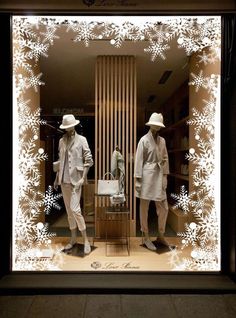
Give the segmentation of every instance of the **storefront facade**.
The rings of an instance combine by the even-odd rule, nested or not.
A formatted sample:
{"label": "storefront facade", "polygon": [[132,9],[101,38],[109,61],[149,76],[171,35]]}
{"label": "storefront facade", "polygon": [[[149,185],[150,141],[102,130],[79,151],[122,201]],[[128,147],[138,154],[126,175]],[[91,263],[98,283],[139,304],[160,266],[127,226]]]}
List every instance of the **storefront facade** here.
{"label": "storefront facade", "polygon": [[[221,139],[221,189],[228,187],[229,189],[226,194],[221,190],[221,221],[220,225],[221,239],[221,260],[220,271],[210,272],[206,271],[197,274],[194,270],[191,274],[183,271],[166,274],[165,270],[157,272],[150,272],[148,268],[145,270],[130,273],[124,272],[118,270],[117,273],[92,273],[88,270],[71,273],[53,273],[52,279],[50,288],[69,288],[70,283],[74,288],[99,289],[101,279],[106,281],[104,288],[118,290],[123,288],[130,289],[135,287],[140,288],[162,290],[171,288],[170,280],[175,288],[180,276],[186,280],[186,283],[181,282],[181,286],[177,287],[178,290],[186,290],[191,289],[189,283],[195,281],[195,288],[203,290],[209,288],[209,282],[215,281],[210,290],[218,289],[218,290],[234,288],[229,277],[234,277],[235,273],[235,263],[234,259],[235,251],[235,217],[233,211],[234,204],[235,204],[233,195],[234,191],[233,178],[229,187],[229,180],[226,175],[234,176],[233,157],[233,152],[228,143],[226,144],[222,142],[226,138],[232,141],[230,146],[234,146],[232,126],[234,110],[233,104],[235,96],[231,93],[234,74],[232,70],[234,66],[230,52],[233,52],[233,24],[235,16],[232,12],[233,6],[230,2],[228,12],[222,12],[220,6],[216,12],[214,3],[214,10],[208,7],[208,13],[221,16],[222,30],[222,35],[221,50],[222,54],[221,71],[221,127],[222,134]],[[3,8],[3,10],[1,22],[3,24],[5,47],[10,48],[4,51],[3,56],[4,60],[9,62],[4,63],[6,77],[10,81],[5,81],[4,85],[6,86],[4,93],[9,103],[9,122],[12,122],[12,104],[15,100],[11,90],[12,83],[11,72],[11,44],[12,30],[10,26],[12,14],[14,15],[16,8]],[[110,10],[109,12],[102,12],[109,16],[118,11],[121,16],[121,6],[111,10],[107,8],[115,5],[109,2],[101,3],[96,2],[92,3],[83,2],[79,7],[67,4],[67,8],[59,8],[57,14],[63,14],[71,10],[70,14],[75,15],[82,13],[90,16],[92,10]],[[14,287],[13,277],[18,277],[17,270],[12,272],[13,244],[13,240],[10,234],[7,239],[9,243],[4,245],[2,249],[4,262],[2,269],[3,275],[7,275],[4,282],[11,281]],[[12,193],[12,186],[10,181],[5,188],[10,191],[9,202],[9,211],[4,217],[4,223],[8,233],[15,229],[12,224],[12,206],[14,210],[14,193]],[[130,15],[137,14],[137,11],[143,15],[144,8],[137,3],[122,2],[122,8],[128,8]],[[14,165],[10,167],[9,162],[14,161],[14,149],[13,156],[10,148],[8,154],[8,160],[3,162],[11,168],[13,181],[14,179]],[[152,4],[144,6],[149,13],[155,16],[159,8],[155,8]],[[56,276],[65,277],[67,283],[63,282],[61,287],[54,279]],[[183,13],[191,15],[200,11],[205,14],[205,9],[194,8],[194,11],[186,11]],[[38,7],[33,9],[37,14],[37,9],[43,10],[46,15],[51,8]],[[206,286],[199,284],[199,277],[205,277]],[[231,165],[224,166],[224,158],[230,158]],[[33,276],[36,281],[30,287],[28,284],[27,288],[32,288],[38,279],[34,270]],[[120,123],[121,131],[127,129],[121,119]],[[102,229],[102,222],[98,227],[96,237]],[[19,8],[22,15],[24,15],[26,8]],[[12,136],[12,132],[7,126],[5,131],[9,131],[9,135]],[[223,276],[226,280],[226,285],[221,284]],[[163,15],[167,15],[168,11],[164,12],[165,8],[161,8]],[[19,277],[26,279],[28,274],[21,275]],[[225,218],[225,210],[230,211],[231,214],[227,213],[227,218]],[[173,8],[170,15],[177,15]],[[120,146],[129,150],[129,145]],[[40,273],[41,277],[51,273]],[[97,179],[101,178],[102,168],[100,168],[100,174]],[[163,284],[163,280],[168,281],[167,285]],[[135,233],[135,227],[129,229]],[[23,287],[24,281],[18,283]],[[99,136],[96,144],[99,146]],[[126,121],[130,123],[130,116]],[[136,120],[134,120],[133,129],[135,126]],[[133,146],[138,141],[134,140]],[[102,160],[106,160],[106,151],[105,156]],[[220,277],[220,282],[215,279]],[[110,139],[106,143],[110,145]],[[4,236],[4,242],[6,242],[6,236]],[[230,47],[231,51],[225,48]],[[114,138],[114,145],[117,143]],[[132,181],[129,186],[132,188]],[[131,203],[135,205],[135,200]],[[137,280],[141,283],[137,285]],[[226,107],[229,111],[225,112]],[[195,224],[192,219],[192,225]]]}

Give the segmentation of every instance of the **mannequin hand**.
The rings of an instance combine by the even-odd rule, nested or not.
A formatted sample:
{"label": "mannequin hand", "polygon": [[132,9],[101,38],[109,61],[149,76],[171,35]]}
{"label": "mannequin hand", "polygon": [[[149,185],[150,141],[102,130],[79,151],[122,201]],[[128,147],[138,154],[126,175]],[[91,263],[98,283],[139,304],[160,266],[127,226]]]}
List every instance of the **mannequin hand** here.
{"label": "mannequin hand", "polygon": [[83,185],[85,180],[84,180],[83,176],[74,187],[75,190],[77,190]]}
{"label": "mannequin hand", "polygon": [[139,192],[141,191],[141,185],[142,187],[141,179],[136,179],[135,186],[136,191]]}
{"label": "mannequin hand", "polygon": [[53,185],[54,190],[57,191],[58,189],[58,183],[56,178]]}
{"label": "mannequin hand", "polygon": [[167,175],[163,175],[163,179],[162,183],[163,185],[163,189],[166,189],[167,187]]}

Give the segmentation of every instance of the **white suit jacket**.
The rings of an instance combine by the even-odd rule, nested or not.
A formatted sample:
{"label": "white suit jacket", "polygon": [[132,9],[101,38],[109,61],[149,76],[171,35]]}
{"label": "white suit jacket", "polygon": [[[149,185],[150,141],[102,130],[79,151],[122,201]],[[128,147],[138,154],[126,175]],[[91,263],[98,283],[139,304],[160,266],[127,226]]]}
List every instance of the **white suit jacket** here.
{"label": "white suit jacket", "polygon": [[166,147],[166,143],[164,138],[160,136],[157,137],[157,141],[155,141],[150,130],[148,133],[141,138],[138,144],[136,153],[134,169],[134,177],[141,178],[142,184],[140,193],[136,192],[136,196],[140,198],[148,200],[161,201],[166,199],[166,185],[163,184],[163,175],[169,174],[169,164],[168,155]]}
{"label": "white suit jacket", "polygon": [[[69,173],[72,185],[76,185],[81,178],[83,174],[84,167],[92,167],[93,163],[92,155],[86,139],[85,137],[75,133],[74,138],[68,149],[68,153]],[[62,181],[63,167],[64,169],[66,151],[67,143],[67,138],[66,133],[59,141],[59,162],[58,181],[59,186]]]}

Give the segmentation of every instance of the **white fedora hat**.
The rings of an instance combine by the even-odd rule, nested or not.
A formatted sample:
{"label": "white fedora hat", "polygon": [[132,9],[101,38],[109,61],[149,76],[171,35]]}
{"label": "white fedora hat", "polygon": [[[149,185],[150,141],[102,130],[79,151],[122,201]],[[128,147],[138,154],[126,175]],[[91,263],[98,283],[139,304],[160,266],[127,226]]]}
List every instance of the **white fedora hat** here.
{"label": "white fedora hat", "polygon": [[161,113],[158,113],[154,112],[150,117],[148,122],[144,125],[150,126],[154,126],[165,127],[165,125],[163,123],[163,117]]}
{"label": "white fedora hat", "polygon": [[75,119],[74,115],[72,114],[68,114],[63,116],[62,124],[60,126],[61,129],[65,129],[73,127],[80,123],[80,121]]}

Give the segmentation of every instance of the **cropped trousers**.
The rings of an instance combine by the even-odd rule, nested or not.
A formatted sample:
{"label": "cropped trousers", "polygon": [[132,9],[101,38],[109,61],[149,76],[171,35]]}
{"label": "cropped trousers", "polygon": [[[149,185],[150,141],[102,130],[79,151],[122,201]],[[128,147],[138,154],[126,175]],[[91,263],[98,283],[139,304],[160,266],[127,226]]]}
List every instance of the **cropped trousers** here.
{"label": "cropped trousers", "polygon": [[74,190],[72,184],[66,183],[62,183],[61,186],[62,193],[64,202],[66,209],[68,220],[70,230],[76,229],[78,227],[79,230],[82,231],[86,229],[84,218],[81,212],[80,202],[81,198],[81,191],[82,187],[76,190]]}
{"label": "cropped trousers", "polygon": [[[166,224],[168,213],[168,204],[166,199],[162,200],[164,201],[155,201],[156,211],[158,218],[158,231],[161,236],[163,236],[165,232]],[[148,212],[149,208],[150,200],[140,199],[140,219],[141,231],[147,234],[148,234],[149,231],[148,226]]]}

